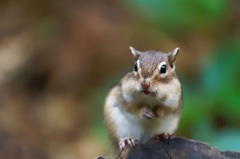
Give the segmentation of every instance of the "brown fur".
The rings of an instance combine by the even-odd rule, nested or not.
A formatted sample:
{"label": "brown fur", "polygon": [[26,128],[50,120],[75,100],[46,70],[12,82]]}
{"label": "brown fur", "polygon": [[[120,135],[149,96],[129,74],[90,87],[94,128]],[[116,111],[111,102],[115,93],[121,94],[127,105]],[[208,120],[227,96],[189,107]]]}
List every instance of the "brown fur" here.
{"label": "brown fur", "polygon": [[[182,107],[181,102],[182,102],[181,95],[181,84],[175,81],[179,81],[178,80],[177,76],[170,66],[175,64],[175,59],[176,57],[171,54],[167,53],[152,51],[140,52],[138,51],[135,57],[136,61],[140,60],[140,65],[138,69],[138,73],[134,72],[130,72],[125,75],[112,89],[109,93],[104,108],[105,123],[107,127],[109,133],[109,137],[115,150],[119,150],[118,149],[119,140],[116,135],[116,128],[112,121],[111,122],[110,116],[112,112],[112,107],[108,107],[107,100],[114,97],[117,101],[116,107],[121,106],[123,110],[131,114],[135,114],[135,115],[140,117],[143,115],[143,111],[146,107],[152,110],[157,118],[160,118],[168,114],[175,114],[180,117]],[[140,87],[141,80],[142,78],[147,79],[145,78],[150,78],[150,85],[152,92],[148,96],[154,97],[162,93],[164,88],[167,90],[164,90],[165,94],[161,98],[162,102],[154,105],[148,105],[148,102],[142,101],[143,102],[129,103],[125,98],[124,100],[123,92],[127,91],[128,93],[138,95],[138,91],[137,93],[135,88]],[[179,93],[178,99],[178,105],[171,105],[167,106],[163,104],[167,100],[171,93],[171,90],[168,91],[168,87],[169,88],[174,88],[175,92]],[[158,67],[161,62],[166,62],[168,74],[164,77],[161,77],[159,72]],[[140,95],[143,92],[139,92]],[[138,99],[139,101],[142,99]]]}
{"label": "brown fur", "polygon": [[153,75],[153,73],[157,67],[160,62],[167,60],[167,54],[162,52],[146,51],[148,52],[144,52],[139,58],[140,62],[140,66],[142,69],[141,73],[144,78],[145,78],[149,77]]}

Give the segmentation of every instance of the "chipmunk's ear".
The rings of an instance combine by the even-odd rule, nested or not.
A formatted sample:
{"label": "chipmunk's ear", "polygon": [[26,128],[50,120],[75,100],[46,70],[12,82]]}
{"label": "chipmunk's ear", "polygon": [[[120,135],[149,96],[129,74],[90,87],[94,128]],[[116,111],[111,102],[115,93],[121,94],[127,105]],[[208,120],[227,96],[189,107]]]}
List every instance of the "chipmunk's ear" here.
{"label": "chipmunk's ear", "polygon": [[172,69],[176,68],[175,67],[175,63],[177,55],[178,54],[180,49],[178,47],[176,48],[171,52],[169,54],[169,62]]}
{"label": "chipmunk's ear", "polygon": [[141,54],[141,52],[130,46],[129,49],[130,49],[132,54],[133,54],[135,60],[139,60],[138,59]]}

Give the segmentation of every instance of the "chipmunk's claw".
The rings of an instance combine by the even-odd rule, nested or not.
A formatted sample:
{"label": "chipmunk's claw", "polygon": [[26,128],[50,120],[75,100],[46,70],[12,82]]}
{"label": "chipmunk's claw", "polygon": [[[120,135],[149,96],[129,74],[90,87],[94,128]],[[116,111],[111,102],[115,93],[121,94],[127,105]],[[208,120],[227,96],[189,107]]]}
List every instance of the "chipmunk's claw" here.
{"label": "chipmunk's claw", "polygon": [[157,135],[154,137],[154,141],[158,142],[159,141],[162,139],[166,139],[165,140],[169,139],[173,139],[175,136],[175,135],[167,133],[162,133],[164,134]]}
{"label": "chipmunk's claw", "polygon": [[127,148],[132,147],[138,144],[138,140],[131,138],[124,138],[120,140],[119,145],[120,149],[123,150]]}
{"label": "chipmunk's claw", "polygon": [[144,108],[142,116],[142,118],[148,119],[152,119],[156,118],[155,114],[154,113],[151,109],[147,108]]}

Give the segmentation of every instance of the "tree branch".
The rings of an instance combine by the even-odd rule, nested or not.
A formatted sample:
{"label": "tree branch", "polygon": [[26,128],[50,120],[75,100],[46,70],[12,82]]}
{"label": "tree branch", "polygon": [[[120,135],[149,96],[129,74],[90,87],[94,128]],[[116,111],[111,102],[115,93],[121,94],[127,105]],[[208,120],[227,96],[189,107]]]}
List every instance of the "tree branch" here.
{"label": "tree branch", "polygon": [[127,149],[122,152],[118,158],[121,159],[240,159],[240,153],[238,152],[226,151],[220,151],[214,148],[211,148],[208,144],[193,140],[187,139],[181,137],[177,137],[172,139],[166,139],[168,140],[162,139],[161,141],[149,144],[144,145],[136,146],[130,149]]}

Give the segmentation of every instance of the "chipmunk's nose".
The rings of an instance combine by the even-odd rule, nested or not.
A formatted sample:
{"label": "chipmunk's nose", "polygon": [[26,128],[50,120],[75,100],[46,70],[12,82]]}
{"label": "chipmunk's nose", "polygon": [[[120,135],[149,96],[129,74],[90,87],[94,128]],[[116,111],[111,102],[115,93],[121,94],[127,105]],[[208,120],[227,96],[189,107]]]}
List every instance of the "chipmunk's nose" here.
{"label": "chipmunk's nose", "polygon": [[142,88],[145,90],[147,90],[148,89],[150,85],[150,81],[145,79],[143,79],[141,83]]}

